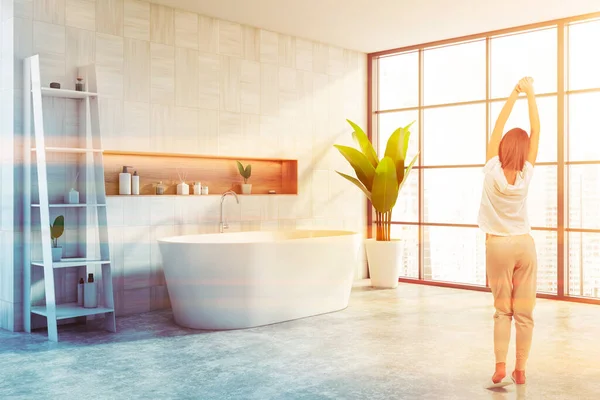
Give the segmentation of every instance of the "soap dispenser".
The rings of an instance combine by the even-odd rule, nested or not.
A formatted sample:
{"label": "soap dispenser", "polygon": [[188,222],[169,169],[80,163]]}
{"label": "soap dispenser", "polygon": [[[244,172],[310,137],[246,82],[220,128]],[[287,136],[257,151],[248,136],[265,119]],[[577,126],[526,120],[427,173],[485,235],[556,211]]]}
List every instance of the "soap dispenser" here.
{"label": "soap dispenser", "polygon": [[131,195],[131,175],[127,170],[127,168],[133,168],[130,166],[123,166],[122,171],[119,175],[119,194],[122,195]]}

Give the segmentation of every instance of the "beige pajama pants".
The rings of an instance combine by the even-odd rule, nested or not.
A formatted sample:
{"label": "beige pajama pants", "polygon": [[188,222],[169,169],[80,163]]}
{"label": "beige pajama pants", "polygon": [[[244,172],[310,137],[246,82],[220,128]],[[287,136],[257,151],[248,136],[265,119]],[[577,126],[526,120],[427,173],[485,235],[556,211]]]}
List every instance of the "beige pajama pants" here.
{"label": "beige pajama pants", "polygon": [[516,329],[516,370],[525,370],[526,364],[531,346],[534,323],[533,318],[533,311],[536,299],[537,279],[537,259],[535,243],[530,234],[503,237],[499,236],[487,235],[486,244],[486,269],[489,283],[493,296],[496,311],[494,315],[494,348],[496,363],[506,362],[511,333],[511,322],[514,317]]}

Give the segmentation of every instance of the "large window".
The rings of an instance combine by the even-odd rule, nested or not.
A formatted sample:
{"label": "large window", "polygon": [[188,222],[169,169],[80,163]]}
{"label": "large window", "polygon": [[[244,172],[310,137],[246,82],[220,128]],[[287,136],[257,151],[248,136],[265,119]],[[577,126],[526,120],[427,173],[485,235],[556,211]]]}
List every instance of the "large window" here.
{"label": "large window", "polygon": [[567,122],[566,135],[567,140],[565,153],[567,185],[566,186],[568,210],[567,222],[568,264],[568,295],[600,298],[600,73],[600,49],[597,45],[597,39],[600,34],[600,20],[573,24],[568,27],[568,53],[569,67],[567,78],[566,118]]}
{"label": "large window", "polygon": [[478,41],[456,45],[423,50],[424,64],[423,78],[424,95],[423,104],[430,105],[443,104],[485,99],[486,95],[486,68],[486,43],[484,39]]}
{"label": "large window", "polygon": [[[371,119],[378,151],[382,154],[390,134],[397,128],[414,121],[408,157],[420,152],[418,163],[394,208],[392,236],[405,242],[401,277],[477,286],[486,286],[485,259],[485,237],[476,225],[481,194],[487,139],[505,100],[521,77],[533,75],[542,128],[538,158],[528,200],[529,215],[538,254],[538,291],[551,295],[600,299],[600,73],[600,48],[596,43],[600,33],[600,20],[592,20],[589,16],[540,25],[535,29],[521,30],[515,29],[492,35],[477,35],[468,40],[370,55],[375,73],[371,86],[374,91]],[[517,127],[530,131],[527,101],[523,95],[516,103],[505,130]]]}

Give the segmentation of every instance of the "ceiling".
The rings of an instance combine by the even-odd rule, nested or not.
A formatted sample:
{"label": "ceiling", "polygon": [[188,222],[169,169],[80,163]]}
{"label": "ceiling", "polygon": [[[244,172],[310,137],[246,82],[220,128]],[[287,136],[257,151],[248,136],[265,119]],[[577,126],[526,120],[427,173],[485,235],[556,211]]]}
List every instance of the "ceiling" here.
{"label": "ceiling", "polygon": [[150,0],[153,2],[235,22],[368,53],[505,28],[600,11],[600,0],[380,0]]}

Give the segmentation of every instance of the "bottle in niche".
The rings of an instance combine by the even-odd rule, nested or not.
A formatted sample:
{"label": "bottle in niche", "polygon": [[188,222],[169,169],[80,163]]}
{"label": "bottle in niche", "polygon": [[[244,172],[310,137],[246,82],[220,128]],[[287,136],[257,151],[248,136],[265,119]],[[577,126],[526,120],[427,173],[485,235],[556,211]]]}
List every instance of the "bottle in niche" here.
{"label": "bottle in niche", "polygon": [[139,176],[137,173],[137,171],[134,171],[134,173],[132,177],[132,194],[135,195],[139,195],[140,193]]}
{"label": "bottle in niche", "polygon": [[156,194],[159,195],[164,195],[165,193],[165,186],[162,181],[159,181],[156,187]]}
{"label": "bottle in niche", "polygon": [[202,186],[201,189],[201,194],[203,195],[207,195],[209,194],[209,190],[208,186]]}
{"label": "bottle in niche", "polygon": [[77,297],[77,303],[79,306],[83,306],[84,300],[84,285],[85,285],[83,277],[82,279],[81,277],[78,284]]}
{"label": "bottle in niche", "polygon": [[82,77],[78,77],[77,80],[75,87],[76,87],[75,91],[84,91],[84,86],[83,79]]}
{"label": "bottle in niche", "polygon": [[186,176],[187,174],[184,172],[179,172],[179,170],[177,170],[177,172],[180,182],[177,186],[177,195],[189,195],[190,191],[189,190],[189,186],[186,182],[185,184]]}
{"label": "bottle in niche", "polygon": [[88,279],[84,286],[84,301],[83,308],[95,308],[98,306],[97,301],[97,288],[96,283],[94,280],[93,272],[88,274]]}
{"label": "bottle in niche", "polygon": [[194,182],[193,191],[194,191],[194,195],[201,195],[202,193],[202,189],[201,182]]}
{"label": "bottle in niche", "polygon": [[122,171],[119,175],[119,194],[122,195],[131,195],[131,175],[128,171],[127,169],[133,167],[129,166],[123,166]]}
{"label": "bottle in niche", "polygon": [[79,204],[79,192],[73,188],[71,188],[69,192],[65,195],[65,203],[68,204]]}
{"label": "bottle in niche", "polygon": [[79,202],[79,193],[75,188],[79,174],[79,172],[78,172],[75,177],[70,190],[69,192],[65,194],[64,198],[64,202],[67,204],[78,204]]}
{"label": "bottle in niche", "polygon": [[177,194],[180,195],[189,195],[189,185],[182,181],[177,186]]}

